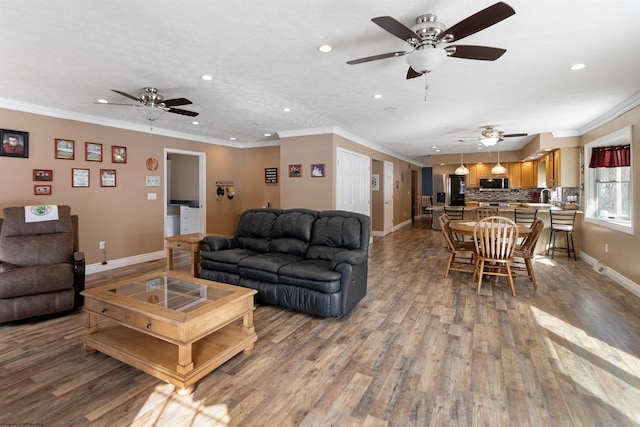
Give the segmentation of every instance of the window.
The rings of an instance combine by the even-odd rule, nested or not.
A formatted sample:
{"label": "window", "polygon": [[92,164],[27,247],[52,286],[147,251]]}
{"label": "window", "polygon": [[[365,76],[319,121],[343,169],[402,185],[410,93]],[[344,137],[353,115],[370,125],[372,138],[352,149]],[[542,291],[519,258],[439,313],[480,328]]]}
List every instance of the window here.
{"label": "window", "polygon": [[[633,234],[633,206],[632,189],[633,165],[626,166],[592,167],[607,163],[593,161],[594,152],[598,155],[603,151],[614,151],[608,147],[617,147],[631,145],[631,127],[627,127],[593,142],[585,145],[585,165],[593,166],[585,169],[585,195],[586,199],[585,220],[627,233]],[[611,165],[620,164],[612,162]]]}

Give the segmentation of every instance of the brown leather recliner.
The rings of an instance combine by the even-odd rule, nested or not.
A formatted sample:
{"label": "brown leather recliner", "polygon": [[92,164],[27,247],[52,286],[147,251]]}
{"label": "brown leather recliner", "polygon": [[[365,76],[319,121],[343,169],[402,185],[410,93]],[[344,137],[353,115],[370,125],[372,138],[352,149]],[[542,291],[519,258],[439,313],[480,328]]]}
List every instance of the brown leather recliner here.
{"label": "brown leather recliner", "polygon": [[78,251],[78,215],[71,215],[69,206],[58,206],[58,220],[35,222],[25,222],[25,207],[10,207],[3,210],[4,219],[0,219],[0,322],[5,322],[61,312],[71,311],[83,304],[83,298],[80,292],[84,290],[85,276],[85,266],[84,253]]}

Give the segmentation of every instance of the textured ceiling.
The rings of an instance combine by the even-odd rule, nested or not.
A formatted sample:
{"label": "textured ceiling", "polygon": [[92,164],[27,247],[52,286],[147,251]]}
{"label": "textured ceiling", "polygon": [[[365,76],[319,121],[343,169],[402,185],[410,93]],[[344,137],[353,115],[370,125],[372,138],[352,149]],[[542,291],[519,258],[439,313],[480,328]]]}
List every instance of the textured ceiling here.
{"label": "textured ceiling", "polygon": [[[408,48],[406,44],[369,21],[375,16],[390,15],[410,27],[419,14],[434,13],[447,27],[490,5],[493,1],[359,0],[187,1],[165,0],[146,1],[0,0],[2,31],[0,38],[0,106],[68,115],[142,127],[148,123],[131,107],[94,104],[100,98],[125,104],[130,100],[110,91],[111,88],[138,95],[145,86],[157,87],[165,98],[186,97],[194,103],[182,108],[200,112],[196,126],[189,117],[167,113],[154,124],[156,132],[231,144],[231,136],[244,147],[276,140],[281,136],[335,128],[357,140],[425,165],[438,146],[442,153],[460,152],[459,138],[479,136],[481,125],[494,125],[503,132],[580,134],[585,127],[639,96],[640,88],[640,2],[636,0],[507,0],[517,14],[464,40],[460,43],[507,48],[506,54],[494,62],[449,58],[428,76],[428,92],[423,78],[406,80],[406,58],[393,58],[357,65],[346,65],[347,60]],[[521,148],[529,138],[509,138],[499,144],[503,151]],[[332,44],[334,51],[323,55],[316,50],[321,44]],[[577,62],[586,63],[586,69],[572,73],[568,67]],[[213,81],[200,80],[202,74],[212,74]],[[475,143],[468,143],[464,151],[476,150]],[[372,99],[375,93],[383,94],[383,99]]]}

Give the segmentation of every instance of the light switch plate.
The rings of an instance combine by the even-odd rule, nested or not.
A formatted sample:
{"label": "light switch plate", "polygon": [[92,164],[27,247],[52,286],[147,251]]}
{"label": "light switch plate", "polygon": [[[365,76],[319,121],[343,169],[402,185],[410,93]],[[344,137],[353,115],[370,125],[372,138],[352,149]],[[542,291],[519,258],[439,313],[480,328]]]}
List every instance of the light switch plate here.
{"label": "light switch plate", "polygon": [[157,194],[155,193],[147,193],[147,200],[156,200],[157,198]]}
{"label": "light switch plate", "polygon": [[146,186],[149,187],[159,187],[160,185],[160,176],[146,176]]}

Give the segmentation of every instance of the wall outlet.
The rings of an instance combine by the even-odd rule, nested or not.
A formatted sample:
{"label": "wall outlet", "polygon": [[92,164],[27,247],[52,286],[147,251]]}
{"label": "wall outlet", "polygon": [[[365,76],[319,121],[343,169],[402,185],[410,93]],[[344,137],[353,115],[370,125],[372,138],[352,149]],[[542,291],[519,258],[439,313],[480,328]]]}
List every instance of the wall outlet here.
{"label": "wall outlet", "polygon": [[106,248],[106,242],[104,241],[100,241],[99,244],[99,249],[101,250],[105,250]]}

